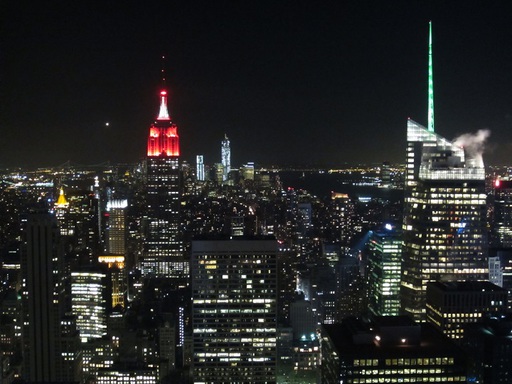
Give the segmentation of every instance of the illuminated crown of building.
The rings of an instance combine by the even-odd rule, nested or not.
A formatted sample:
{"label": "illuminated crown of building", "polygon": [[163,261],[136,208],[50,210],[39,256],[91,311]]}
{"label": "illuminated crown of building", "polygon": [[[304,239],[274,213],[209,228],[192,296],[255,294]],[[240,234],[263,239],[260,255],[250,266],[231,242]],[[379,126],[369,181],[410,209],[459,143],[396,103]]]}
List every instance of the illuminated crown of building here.
{"label": "illuminated crown of building", "polygon": [[172,123],[167,106],[167,91],[164,89],[160,91],[160,105],[158,117],[155,122],[151,125],[148,139],[147,156],[152,157],[174,157],[179,156],[180,152],[179,147],[179,138],[177,130],[178,128],[176,124]]}
{"label": "illuminated crown of building", "polygon": [[62,189],[61,187],[60,192],[57,202],[55,204],[56,207],[61,208],[65,208],[69,206],[69,202],[67,201],[65,197],[63,187]]}

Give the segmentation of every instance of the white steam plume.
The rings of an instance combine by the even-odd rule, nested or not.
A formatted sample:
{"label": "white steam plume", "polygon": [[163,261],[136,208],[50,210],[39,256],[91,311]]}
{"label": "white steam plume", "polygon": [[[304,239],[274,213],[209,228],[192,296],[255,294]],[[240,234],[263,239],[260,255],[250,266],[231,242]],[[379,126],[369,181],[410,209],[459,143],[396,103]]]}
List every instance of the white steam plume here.
{"label": "white steam plume", "polygon": [[484,151],[485,147],[485,143],[486,139],[490,136],[490,130],[486,129],[481,129],[474,133],[466,133],[459,136],[453,140],[453,144],[454,144],[463,148],[466,156],[467,157],[466,161],[471,160],[470,163],[473,163],[477,167],[484,167],[482,155]]}

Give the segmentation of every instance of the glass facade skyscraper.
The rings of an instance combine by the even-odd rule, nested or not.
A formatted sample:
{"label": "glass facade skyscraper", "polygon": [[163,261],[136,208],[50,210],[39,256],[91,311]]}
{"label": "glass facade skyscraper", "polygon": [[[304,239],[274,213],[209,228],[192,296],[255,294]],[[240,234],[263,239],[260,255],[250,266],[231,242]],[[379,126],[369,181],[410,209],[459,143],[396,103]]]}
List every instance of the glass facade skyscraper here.
{"label": "glass facade skyscraper", "polygon": [[222,179],[224,182],[228,180],[228,176],[231,170],[231,157],[230,142],[226,134],[225,137],[222,141],[221,146],[221,160],[223,168],[223,175]]}
{"label": "glass facade skyscraper", "polygon": [[383,229],[373,232],[370,237],[369,242],[368,273],[368,292],[369,308],[372,313],[376,315],[389,316],[395,316],[399,314],[400,308],[400,280],[402,241],[401,232],[388,224]]}
{"label": "glass facade skyscraper", "polygon": [[407,160],[403,231],[403,257],[401,281],[401,311],[419,321],[425,321],[425,308],[426,286],[428,282],[443,281],[486,280],[488,276],[488,266],[487,261],[485,171],[480,154],[467,152],[461,146],[449,141],[411,120],[407,122]]}

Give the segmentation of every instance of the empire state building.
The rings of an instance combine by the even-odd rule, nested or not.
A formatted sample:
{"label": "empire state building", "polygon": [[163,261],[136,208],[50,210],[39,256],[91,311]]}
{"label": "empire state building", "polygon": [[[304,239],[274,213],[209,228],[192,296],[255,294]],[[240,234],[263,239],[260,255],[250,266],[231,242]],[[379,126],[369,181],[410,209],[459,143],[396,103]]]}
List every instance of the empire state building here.
{"label": "empire state building", "polygon": [[147,181],[146,189],[147,215],[144,222],[144,231],[145,237],[143,258],[141,262],[142,275],[148,277],[164,278],[174,280],[178,286],[183,285],[189,275],[189,265],[184,256],[180,227],[181,183],[180,168],[180,154],[178,128],[172,121],[167,108],[167,90],[160,90],[160,105],[158,117],[150,126],[147,147]]}

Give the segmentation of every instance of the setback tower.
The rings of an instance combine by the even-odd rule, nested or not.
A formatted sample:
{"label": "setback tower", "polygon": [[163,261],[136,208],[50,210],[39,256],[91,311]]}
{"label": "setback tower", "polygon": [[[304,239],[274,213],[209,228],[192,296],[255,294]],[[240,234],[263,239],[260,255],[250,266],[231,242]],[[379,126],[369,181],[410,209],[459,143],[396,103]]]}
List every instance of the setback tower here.
{"label": "setback tower", "polygon": [[401,311],[418,321],[426,321],[426,283],[440,281],[488,280],[486,224],[485,170],[479,146],[470,145],[463,148],[463,143],[449,141],[434,132],[432,41],[432,24],[429,22],[428,106],[428,127],[426,128],[410,119],[407,123],[407,160],[404,211],[401,283]]}
{"label": "setback tower", "polygon": [[188,262],[184,259],[180,225],[181,183],[179,138],[177,125],[172,121],[167,108],[167,91],[163,88],[160,92],[160,107],[158,117],[150,126],[147,147],[146,171],[147,173],[146,186],[147,214],[144,225],[145,231],[144,254],[141,263],[142,274],[149,277],[166,278],[173,280],[182,286],[188,277]]}

